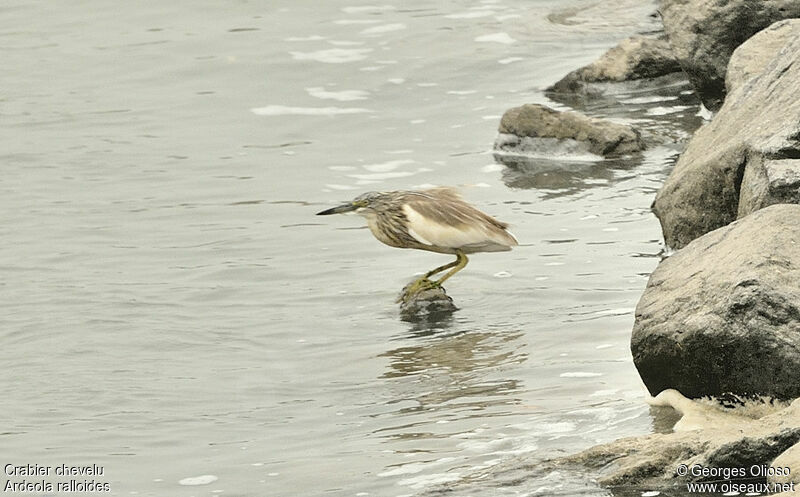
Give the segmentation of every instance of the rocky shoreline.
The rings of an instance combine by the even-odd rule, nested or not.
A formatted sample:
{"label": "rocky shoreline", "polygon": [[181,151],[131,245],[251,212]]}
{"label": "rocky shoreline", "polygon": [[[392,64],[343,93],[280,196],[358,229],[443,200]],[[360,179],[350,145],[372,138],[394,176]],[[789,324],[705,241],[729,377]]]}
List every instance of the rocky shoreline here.
{"label": "rocky shoreline", "polygon": [[[659,0],[664,34],[629,38],[586,67],[572,72],[546,90],[552,100],[563,102],[597,97],[616,85],[634,82],[641,85],[683,72],[703,105],[716,114],[694,133],[653,203],[668,249],[675,251],[656,268],[636,309],[631,348],[636,366],[656,405],[671,406],[684,416],[673,432],[621,440],[543,464],[546,469],[580,465],[606,487],[639,486],[659,490],[711,479],[675,473],[678,466],[789,468],[787,475],[775,475],[773,470],[731,477],[727,481],[798,484],[774,489],[800,491],[800,399],[800,374],[800,79],[800,3],[793,0]],[[512,167],[525,155],[547,147],[608,157],[635,154],[660,137],[644,137],[639,129],[578,114],[530,104],[508,110],[503,117],[495,147],[496,154],[518,156],[514,161],[499,160]],[[754,417],[740,416],[699,397],[726,398],[732,394],[738,399],[775,398],[771,411]]]}

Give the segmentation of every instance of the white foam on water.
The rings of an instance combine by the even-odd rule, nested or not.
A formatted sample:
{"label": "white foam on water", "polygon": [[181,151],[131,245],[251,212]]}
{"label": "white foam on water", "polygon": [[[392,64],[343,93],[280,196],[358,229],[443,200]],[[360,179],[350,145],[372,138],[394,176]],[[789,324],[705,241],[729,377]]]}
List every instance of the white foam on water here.
{"label": "white foam on water", "polygon": [[523,60],[525,59],[522,57],[509,57],[502,59],[498,60],[498,63],[504,65]]}
{"label": "white foam on water", "polygon": [[411,125],[412,124],[421,124],[426,122],[426,120],[424,119],[417,119],[409,121]]}
{"label": "white foam on water", "polygon": [[329,166],[328,169],[334,171],[351,171],[356,170],[356,166]]}
{"label": "white foam on water", "polygon": [[218,480],[218,477],[214,475],[200,475],[202,476],[189,477],[179,480],[179,485],[188,486],[194,486],[207,485],[212,483]]}
{"label": "white foam on water", "polygon": [[493,275],[495,278],[509,278],[513,276],[512,273],[505,271],[501,271],[496,273]]}
{"label": "white foam on water", "polygon": [[340,107],[297,107],[278,105],[270,105],[263,107],[253,108],[249,109],[256,115],[269,116],[295,115],[314,116],[331,116],[349,114],[369,113],[373,111],[368,109],[351,107],[346,108]]}
{"label": "white foam on water", "polygon": [[655,116],[666,115],[683,111],[690,108],[689,106],[682,106],[664,107],[660,106],[648,109],[646,114]]}
{"label": "white foam on water", "polygon": [[709,111],[701,102],[700,107],[699,111],[694,115],[701,117],[702,119],[706,121],[710,121],[713,117],[713,112]]}
{"label": "white foam on water", "polygon": [[661,494],[660,493],[659,491],[646,491],[641,494],[641,497],[655,497]]}
{"label": "white foam on water", "polygon": [[566,372],[559,375],[560,377],[565,378],[584,378],[597,377],[602,376],[602,373],[590,372]]}
{"label": "white foam on water", "polygon": [[495,33],[479,36],[475,38],[475,42],[489,42],[505,44],[512,44],[516,42],[511,36],[504,32]]}
{"label": "white foam on water", "polygon": [[335,64],[352,62],[366,59],[368,54],[373,49],[354,49],[334,48],[310,52],[290,52],[293,58],[300,61],[312,61]]}
{"label": "white foam on water", "polygon": [[380,34],[402,30],[406,29],[408,27],[402,23],[392,23],[390,24],[385,24],[367,28],[361,31],[361,35],[371,35]]}
{"label": "white foam on water", "polygon": [[382,477],[402,475],[416,474],[426,469],[429,465],[426,463],[407,463],[382,472],[377,474],[377,476]]}
{"label": "white foam on water", "polygon": [[381,163],[372,164],[361,166],[365,169],[372,172],[388,172],[396,169],[401,166],[415,163],[415,160],[405,159],[399,160],[394,160]]}
{"label": "white foam on water", "polygon": [[506,167],[505,166],[495,163],[491,164],[489,164],[481,168],[481,172],[488,173],[496,172],[502,170]]}
{"label": "white foam on water", "polygon": [[399,85],[405,82],[406,80],[402,78],[391,78],[387,80],[387,81],[394,84]]}
{"label": "white foam on water", "polygon": [[568,433],[575,431],[577,427],[575,423],[569,422],[538,422],[532,432],[534,435],[548,435]]}
{"label": "white foam on water", "polygon": [[601,156],[590,152],[586,143],[571,139],[518,137],[514,135],[499,133],[495,141],[495,148],[492,152],[496,155],[520,156],[534,158],[540,158],[549,160],[563,158],[568,159],[573,163],[580,163],[599,162],[605,159]]}
{"label": "white foam on water", "polygon": [[468,95],[477,93],[477,90],[451,90],[446,92],[448,93],[446,94],[457,95]]}
{"label": "white foam on water", "polygon": [[518,14],[507,14],[503,15],[499,15],[495,17],[495,19],[502,22],[503,21],[511,19],[521,18],[522,16]]}
{"label": "white foam on water", "polygon": [[613,344],[602,344],[597,346],[594,348],[598,350],[610,348],[614,346]]}
{"label": "white foam on water", "polygon": [[654,96],[650,96],[638,97],[627,99],[621,100],[622,103],[633,104],[641,104],[671,101],[676,100],[680,97],[674,96],[660,96],[656,95]]}
{"label": "white foam on water", "polygon": [[456,481],[460,479],[461,475],[456,473],[452,474],[446,473],[435,473],[437,474],[421,475],[416,477],[399,480],[398,484],[401,485],[408,486],[412,488],[419,489],[424,487],[442,484]]}
{"label": "white foam on water", "polygon": [[305,89],[310,96],[321,99],[328,99],[340,101],[349,101],[364,100],[369,98],[369,92],[362,90],[352,90],[332,91],[328,91],[321,87],[310,87]]}

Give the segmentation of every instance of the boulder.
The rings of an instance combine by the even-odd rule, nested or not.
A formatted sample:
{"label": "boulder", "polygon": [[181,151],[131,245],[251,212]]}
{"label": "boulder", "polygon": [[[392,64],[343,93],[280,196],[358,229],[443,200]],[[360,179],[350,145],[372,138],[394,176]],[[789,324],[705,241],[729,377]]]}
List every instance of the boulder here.
{"label": "boulder", "polygon": [[784,399],[800,397],[800,254],[800,205],[778,204],[757,211],[731,224],[700,237],[662,262],[652,274],[636,309],[631,344],[634,363],[649,391],[654,395],[665,389],[673,388],[692,398],[728,393],[769,395]]}
{"label": "boulder", "polygon": [[782,453],[772,462],[771,466],[777,468],[791,468],[787,475],[785,470],[780,474],[776,473],[768,477],[769,483],[793,483],[800,488],[800,444],[796,444]]}
{"label": "boulder", "polygon": [[500,121],[499,135],[495,143],[495,150],[524,154],[528,148],[538,150],[549,147],[565,147],[572,153],[589,153],[606,157],[613,157],[640,151],[644,149],[645,145],[638,130],[630,126],[596,118],[591,118],[575,112],[568,111],[560,112],[540,104],[527,104],[507,110]]}
{"label": "boulder", "polygon": [[[793,33],[792,38],[758,74],[746,70],[746,75],[736,79],[747,83],[733,87],[724,104],[712,121],[695,133],[663,186],[657,194],[653,207],[661,223],[666,243],[673,248],[681,248],[699,236],[729,223],[738,218],[742,182],[748,167],[761,169],[767,161],[800,158],[800,93],[800,64],[796,63],[800,54],[800,19],[784,22],[779,29],[771,29],[745,43],[740,49],[745,52],[755,53],[760,45],[771,46],[772,37],[785,38],[788,28]],[[752,177],[764,176],[759,171],[754,171],[747,174]],[[750,203],[752,193],[745,193],[745,203]],[[747,207],[742,213],[750,212],[753,208]],[[786,163],[785,168],[797,163]]]}
{"label": "boulder", "polygon": [[800,204],[800,159],[786,159],[784,160],[753,160],[746,168],[742,182],[738,208],[738,217],[743,217],[755,211],[770,205],[781,203],[789,203]]}
{"label": "boulder", "polygon": [[618,45],[609,50],[593,63],[571,72],[546,90],[552,92],[568,92],[591,93],[594,88],[590,83],[597,83],[618,82],[659,77],[681,71],[681,67],[672,53],[671,48],[665,37],[656,38],[641,36],[635,36],[621,41]]}
{"label": "boulder", "polygon": [[768,65],[774,61],[776,55],[798,35],[796,28],[796,19],[780,21],[757,33],[745,44],[739,46],[733,53],[728,64],[725,79],[726,91],[729,93],[765,71]]}
{"label": "boulder", "polygon": [[660,7],[664,28],[676,58],[694,86],[703,103],[710,109],[717,110],[725,98],[725,78],[728,62],[735,49],[756,33],[777,21],[791,18],[800,17],[800,2],[791,0],[661,0]]}

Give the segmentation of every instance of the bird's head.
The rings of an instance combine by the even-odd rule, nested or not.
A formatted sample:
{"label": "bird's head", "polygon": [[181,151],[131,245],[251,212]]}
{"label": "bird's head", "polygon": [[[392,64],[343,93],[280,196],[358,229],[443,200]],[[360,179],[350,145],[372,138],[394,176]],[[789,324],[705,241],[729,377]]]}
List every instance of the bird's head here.
{"label": "bird's head", "polygon": [[362,215],[367,215],[372,212],[380,205],[385,194],[380,192],[367,192],[355,198],[351,201],[342,205],[316,213],[319,215],[324,215],[337,214],[351,212],[355,212]]}

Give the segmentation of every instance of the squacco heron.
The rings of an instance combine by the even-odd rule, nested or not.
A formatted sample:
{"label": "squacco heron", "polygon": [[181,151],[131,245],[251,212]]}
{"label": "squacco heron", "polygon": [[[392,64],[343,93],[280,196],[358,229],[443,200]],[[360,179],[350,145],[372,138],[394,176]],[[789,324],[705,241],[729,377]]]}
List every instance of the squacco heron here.
{"label": "squacco heron", "polygon": [[[456,191],[450,188],[437,188],[422,191],[397,191],[364,193],[346,204],[319,212],[318,215],[330,215],[355,211],[366,218],[368,226],[375,237],[386,245],[401,248],[409,248],[456,255],[456,260],[430,270],[406,288],[406,296],[427,288],[438,287],[446,280],[464,268],[468,262],[467,253],[507,251],[519,243],[508,230],[508,224],[497,220],[465,202]],[[450,270],[434,282],[429,278],[446,270]]]}

